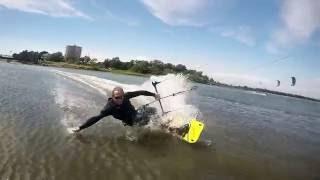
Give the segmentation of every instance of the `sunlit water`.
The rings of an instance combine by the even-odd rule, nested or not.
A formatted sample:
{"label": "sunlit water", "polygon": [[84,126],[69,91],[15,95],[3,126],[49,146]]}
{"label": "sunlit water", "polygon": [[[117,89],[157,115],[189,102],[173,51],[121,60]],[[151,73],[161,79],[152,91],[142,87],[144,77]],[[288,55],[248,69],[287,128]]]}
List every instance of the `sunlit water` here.
{"label": "sunlit water", "polygon": [[[76,135],[69,134],[66,128],[79,125],[91,116],[96,115],[105,104],[111,88],[121,85],[127,90],[145,89],[152,92],[151,80],[147,78],[119,75],[90,71],[84,71],[11,64],[0,62],[0,179],[31,179],[138,179],[236,179],[320,179],[320,103],[276,95],[251,93],[241,90],[200,85],[197,91],[163,101],[166,110],[176,110],[176,115],[183,116],[175,125],[183,124],[188,119],[200,112],[197,117],[204,121],[206,126],[199,143],[193,145],[185,143],[178,138],[153,128],[124,127],[120,122],[108,116],[93,126]],[[165,95],[193,86],[182,77],[168,76],[159,79],[168,79],[158,86],[160,93]],[[138,97],[132,101],[137,106],[152,100],[152,98]]]}

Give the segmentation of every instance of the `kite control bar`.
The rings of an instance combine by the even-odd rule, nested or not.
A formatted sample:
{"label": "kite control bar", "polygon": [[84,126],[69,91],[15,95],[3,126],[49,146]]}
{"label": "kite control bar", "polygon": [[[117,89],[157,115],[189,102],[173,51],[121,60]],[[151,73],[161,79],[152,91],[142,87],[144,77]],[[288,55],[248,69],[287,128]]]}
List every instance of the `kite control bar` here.
{"label": "kite control bar", "polygon": [[[161,82],[153,81],[155,82],[152,82],[153,87],[154,87],[157,94],[158,94],[157,85],[158,84]],[[164,113],[164,112],[162,104],[160,99],[156,100],[159,102],[162,112],[163,115]]]}

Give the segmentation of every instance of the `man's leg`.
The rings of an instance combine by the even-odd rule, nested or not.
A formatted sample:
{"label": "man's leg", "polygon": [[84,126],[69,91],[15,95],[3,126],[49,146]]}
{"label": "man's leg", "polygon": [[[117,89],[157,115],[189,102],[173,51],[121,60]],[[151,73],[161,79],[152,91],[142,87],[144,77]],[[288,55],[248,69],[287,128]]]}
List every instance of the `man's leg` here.
{"label": "man's leg", "polygon": [[184,135],[188,133],[190,126],[189,128],[189,124],[186,124],[182,126],[177,128],[171,127],[170,128],[168,124],[161,124],[161,127],[169,130],[171,134],[172,133],[173,133],[183,137]]}
{"label": "man's leg", "polygon": [[150,119],[150,118],[147,113],[146,110],[146,108],[139,108],[141,109],[137,109],[137,113],[133,119],[133,124],[140,126],[143,126],[148,124]]}

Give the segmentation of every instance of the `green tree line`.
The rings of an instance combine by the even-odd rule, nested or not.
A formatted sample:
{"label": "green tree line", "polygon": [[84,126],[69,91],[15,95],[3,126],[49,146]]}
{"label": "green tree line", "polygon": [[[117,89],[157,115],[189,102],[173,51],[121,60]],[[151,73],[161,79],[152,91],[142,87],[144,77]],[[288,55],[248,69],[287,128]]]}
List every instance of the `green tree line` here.
{"label": "green tree line", "polygon": [[[179,64],[175,65],[170,63],[163,63],[162,61],[158,60],[147,61],[143,60],[132,60],[128,62],[121,61],[119,57],[115,57],[111,59],[106,59],[102,62],[98,62],[96,58],[91,59],[89,56],[85,56],[76,61],[72,61],[73,65],[74,64],[88,65],[100,68],[103,68],[111,70],[125,70],[129,71],[143,74],[160,75],[165,75],[171,73],[175,74],[180,73],[185,75],[192,81],[200,83],[209,84],[217,84],[214,80],[203,74],[203,72],[190,69],[187,69],[185,65]],[[29,63],[40,64],[44,61],[64,62],[65,60],[63,54],[60,52],[50,54],[46,51],[37,52],[25,50],[17,54],[13,54],[13,58],[24,63]],[[71,61],[67,62],[71,63]]]}
{"label": "green tree line", "polygon": [[99,65],[101,65],[105,68],[110,69],[129,70],[135,72],[146,74],[163,75],[165,75],[169,73],[181,73],[188,76],[189,79],[195,82],[207,84],[212,84],[217,83],[212,79],[205,75],[201,71],[191,70],[187,69],[185,65],[180,64],[174,65],[170,63],[163,63],[162,61],[158,60],[149,61],[141,60],[132,60],[128,62],[122,62],[119,57],[115,57],[111,59],[106,59]]}
{"label": "green tree line", "polygon": [[29,51],[25,50],[19,53],[15,53],[12,55],[14,59],[19,61],[23,63],[39,64],[43,61],[45,60],[50,61],[60,62],[64,61],[64,57],[62,53],[60,52],[58,52],[50,54],[46,51],[36,52],[38,51]]}

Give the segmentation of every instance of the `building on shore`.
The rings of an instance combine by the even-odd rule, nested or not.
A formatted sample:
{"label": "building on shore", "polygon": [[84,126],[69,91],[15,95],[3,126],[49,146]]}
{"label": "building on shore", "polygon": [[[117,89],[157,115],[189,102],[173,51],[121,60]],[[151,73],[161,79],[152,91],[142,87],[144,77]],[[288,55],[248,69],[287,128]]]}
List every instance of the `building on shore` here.
{"label": "building on shore", "polygon": [[70,62],[78,62],[81,56],[82,48],[82,47],[74,45],[67,45],[66,48],[65,54],[64,58],[65,56],[65,61]]}

